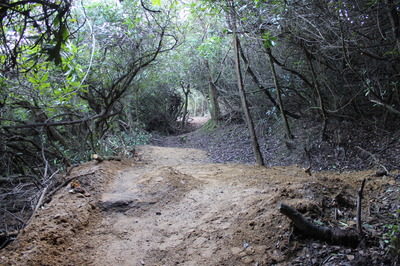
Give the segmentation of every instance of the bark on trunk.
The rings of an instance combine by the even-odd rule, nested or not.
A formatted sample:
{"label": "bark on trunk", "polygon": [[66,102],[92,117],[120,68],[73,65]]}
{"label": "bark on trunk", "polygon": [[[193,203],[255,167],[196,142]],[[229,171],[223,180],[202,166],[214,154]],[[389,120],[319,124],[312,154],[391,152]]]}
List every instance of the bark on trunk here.
{"label": "bark on trunk", "polygon": [[312,85],[314,90],[317,97],[318,102],[320,110],[320,113],[322,117],[323,121],[322,136],[323,140],[327,140],[326,131],[327,120],[324,102],[322,98],[322,95],[317,82],[317,76],[315,70],[310,53],[306,48],[304,45],[302,47],[308,62],[311,71],[312,81]]}
{"label": "bark on trunk", "polygon": [[186,119],[188,112],[188,98],[190,91],[190,84],[185,84],[181,83],[181,85],[183,92],[185,96],[183,110],[181,127],[182,127],[183,130],[186,126]]}
{"label": "bark on trunk", "polygon": [[206,60],[205,62],[209,73],[209,91],[210,111],[211,119],[217,122],[221,120],[220,110],[218,100],[218,95],[216,86],[212,79],[211,70],[209,66],[208,60]]}
{"label": "bark on trunk", "polygon": [[259,146],[258,140],[254,129],[254,125],[248,106],[246,96],[244,89],[243,79],[242,75],[238,48],[239,46],[239,40],[236,34],[234,34],[233,42],[234,46],[235,60],[236,68],[238,83],[239,92],[241,99],[243,111],[244,111],[249,132],[251,137],[253,150],[256,158],[257,165],[264,166],[264,160],[261,153]]}
{"label": "bark on trunk", "polygon": [[[278,104],[272,96],[268,90],[268,89],[263,86],[253,71],[247,59],[241,46],[239,46],[239,50],[241,57],[243,61],[247,66],[247,73],[249,74],[253,81],[258,87],[267,97],[276,108],[280,109]],[[298,119],[300,118],[300,116],[296,114],[294,114],[286,110],[285,109],[285,114],[293,118]]]}
{"label": "bark on trunk", "polygon": [[397,48],[400,52],[400,20],[398,15],[397,6],[394,2],[393,0],[385,0],[385,2],[388,8],[388,15],[391,23],[393,34],[397,44]]}
{"label": "bark on trunk", "polygon": [[[276,73],[274,63],[271,57],[269,59],[270,66],[272,73],[273,78],[275,87],[276,88],[278,101],[279,107],[281,114],[283,122],[284,122],[286,137],[287,138],[291,140],[293,139],[293,136],[290,129],[288,121],[286,116],[285,111],[283,104],[282,98],[281,91]],[[271,54],[271,50],[270,52],[267,54]]]}

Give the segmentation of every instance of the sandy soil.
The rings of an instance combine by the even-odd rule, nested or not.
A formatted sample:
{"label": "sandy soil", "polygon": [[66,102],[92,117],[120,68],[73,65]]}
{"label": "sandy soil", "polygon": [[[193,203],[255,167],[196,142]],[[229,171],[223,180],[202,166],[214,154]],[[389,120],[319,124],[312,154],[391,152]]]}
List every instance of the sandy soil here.
{"label": "sandy soil", "polygon": [[[191,149],[142,146],[137,148],[134,158],[117,161],[90,162],[74,169],[69,178],[74,177],[91,196],[86,197],[79,193],[72,193],[69,185],[58,191],[50,202],[40,209],[15,242],[0,252],[0,265],[274,265],[347,265],[361,263],[388,263],[378,241],[373,236],[378,234],[382,227],[376,226],[379,212],[398,207],[398,196],[399,185],[395,180],[385,177],[374,177],[372,172],[342,173],[314,173],[311,177],[299,167],[260,167],[243,164],[211,164],[205,151]],[[368,179],[365,194],[363,214],[367,233],[372,236],[366,248],[354,249],[336,246],[302,237],[293,228],[289,220],[278,211],[278,203],[285,203],[298,209],[308,218],[318,223],[341,227],[354,227],[356,192],[364,178]],[[387,202],[377,202],[375,196],[387,193]]]}

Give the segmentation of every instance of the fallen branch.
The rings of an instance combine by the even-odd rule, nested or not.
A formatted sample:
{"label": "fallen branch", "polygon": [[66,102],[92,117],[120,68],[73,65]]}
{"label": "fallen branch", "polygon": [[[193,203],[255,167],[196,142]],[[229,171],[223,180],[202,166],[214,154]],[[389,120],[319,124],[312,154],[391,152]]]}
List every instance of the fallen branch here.
{"label": "fallen branch", "polygon": [[48,187],[49,186],[45,187],[42,191],[39,199],[33,211],[30,216],[29,220],[25,223],[25,225],[29,224],[31,220],[35,215],[38,209],[42,206],[44,199],[45,196],[47,192]]}
{"label": "fallen branch", "polygon": [[313,223],[309,221],[305,218],[295,209],[282,203],[279,207],[279,211],[286,216],[293,222],[295,227],[302,233],[308,236],[335,244],[347,246],[352,247],[356,247],[360,241],[358,236],[355,232],[351,231],[344,231],[338,228],[334,228],[325,226],[320,226]]}
{"label": "fallen branch", "polygon": [[63,187],[70,183],[72,180],[77,179],[83,176],[91,175],[95,174],[95,171],[81,175],[75,176],[74,176],[67,179],[60,185],[53,190],[48,194],[43,202],[43,203],[47,203],[50,202],[55,193],[61,189]]}
{"label": "fallen branch", "polygon": [[370,99],[370,101],[384,107],[390,111],[395,114],[400,115],[400,111],[394,108],[388,104],[378,99]]}
{"label": "fallen branch", "polygon": [[44,198],[46,194],[48,187],[45,187],[42,192],[40,197],[32,214],[32,217],[35,213],[40,207],[43,203]]}
{"label": "fallen branch", "polygon": [[388,175],[389,173],[388,169],[382,164],[381,164],[379,160],[375,155],[368,151],[364,149],[359,146],[355,146],[355,148],[356,148],[363,152],[367,154],[371,157],[375,164],[380,166],[382,167],[384,172],[385,172],[385,175]]}
{"label": "fallen branch", "polygon": [[93,159],[99,162],[101,162],[105,160],[110,160],[121,161],[121,157],[115,156],[105,156],[103,157],[97,154],[94,154],[93,157]]}

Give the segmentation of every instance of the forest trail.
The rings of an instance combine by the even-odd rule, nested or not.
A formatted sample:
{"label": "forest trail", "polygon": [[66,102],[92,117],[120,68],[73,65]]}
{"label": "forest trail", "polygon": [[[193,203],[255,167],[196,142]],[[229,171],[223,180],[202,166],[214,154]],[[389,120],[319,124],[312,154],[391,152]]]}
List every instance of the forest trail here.
{"label": "forest trail", "polygon": [[[136,157],[121,161],[90,162],[74,169],[69,178],[75,177],[92,196],[86,197],[71,192],[69,186],[61,189],[45,207],[38,212],[16,242],[0,252],[0,264],[7,265],[256,265],[285,264],[289,261],[314,264],[328,258],[333,266],[338,259],[350,262],[364,259],[355,251],[346,257],[340,256],[340,252],[314,241],[301,244],[295,238],[289,220],[278,212],[277,205],[282,202],[292,206],[319,222],[333,224],[333,209],[338,209],[349,227],[354,226],[355,207],[352,203],[356,201],[356,192],[363,178],[370,179],[366,188],[365,203],[372,205],[371,191],[381,191],[389,181],[379,178],[373,178],[371,172],[346,173],[316,173],[311,177],[298,167],[274,167],[270,168],[241,164],[210,164],[206,152],[194,149],[141,146],[136,149]],[[370,207],[366,217],[373,220]],[[338,194],[343,202],[337,203]],[[339,255],[332,255],[333,250]]]}

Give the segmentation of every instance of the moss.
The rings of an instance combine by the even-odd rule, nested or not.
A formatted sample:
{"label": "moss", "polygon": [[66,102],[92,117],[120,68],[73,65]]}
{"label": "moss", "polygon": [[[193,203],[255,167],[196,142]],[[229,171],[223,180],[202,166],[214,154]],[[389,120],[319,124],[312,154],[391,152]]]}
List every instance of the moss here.
{"label": "moss", "polygon": [[200,129],[200,130],[202,133],[209,134],[215,132],[216,130],[222,123],[221,121],[217,121],[212,119],[209,119]]}

